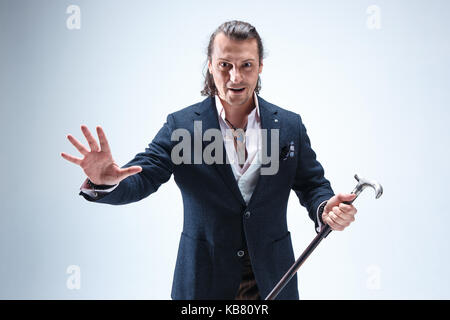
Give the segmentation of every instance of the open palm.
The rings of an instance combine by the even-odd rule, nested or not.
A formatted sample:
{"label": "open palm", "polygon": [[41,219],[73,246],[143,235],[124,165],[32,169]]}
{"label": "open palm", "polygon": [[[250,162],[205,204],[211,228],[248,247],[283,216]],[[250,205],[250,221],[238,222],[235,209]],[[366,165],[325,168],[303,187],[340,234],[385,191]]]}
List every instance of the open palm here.
{"label": "open palm", "polygon": [[90,132],[86,125],[82,125],[81,129],[88,142],[90,149],[90,151],[72,135],[67,135],[68,139],[84,157],[82,158],[78,158],[63,152],[60,154],[63,158],[81,167],[87,176],[94,184],[103,185],[113,185],[118,183],[127,177],[142,171],[141,166],[134,166],[127,168],[120,168],[113,160],[108,142],[102,128],[98,125],[96,128],[100,144],[100,148],[95,139]]}

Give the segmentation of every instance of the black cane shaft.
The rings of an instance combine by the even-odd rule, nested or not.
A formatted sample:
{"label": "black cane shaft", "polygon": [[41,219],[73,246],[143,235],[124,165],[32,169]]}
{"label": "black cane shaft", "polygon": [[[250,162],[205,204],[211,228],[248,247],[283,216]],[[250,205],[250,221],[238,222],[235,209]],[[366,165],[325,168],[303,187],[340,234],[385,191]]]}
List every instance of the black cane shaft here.
{"label": "black cane shaft", "polygon": [[[327,224],[323,226],[321,231],[320,231],[301,255],[286,273],[265,299],[266,300],[274,300],[278,295],[281,291],[293,277],[301,266],[318,245],[323,239],[327,237],[332,230],[330,226]],[[356,196],[353,200],[349,201],[344,201],[343,203],[350,205],[353,203],[356,198]]]}
{"label": "black cane shaft", "polygon": [[293,277],[304,262],[323,239],[332,231],[329,225],[325,225],[322,229],[316,236],[302,254],[286,273],[274,288],[264,300],[274,300],[278,295],[281,291]]}

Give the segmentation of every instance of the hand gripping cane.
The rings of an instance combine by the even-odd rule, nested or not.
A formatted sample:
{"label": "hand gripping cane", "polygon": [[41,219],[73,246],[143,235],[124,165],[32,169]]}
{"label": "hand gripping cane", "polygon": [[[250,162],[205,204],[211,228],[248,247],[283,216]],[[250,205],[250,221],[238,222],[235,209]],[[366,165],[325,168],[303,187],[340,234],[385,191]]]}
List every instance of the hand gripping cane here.
{"label": "hand gripping cane", "polygon": [[[325,224],[317,235],[310,244],[282,278],[265,299],[266,300],[274,300],[280,292],[287,284],[293,277],[304,262],[318,245],[332,230],[328,224]],[[382,195],[383,191],[382,186],[378,183],[374,181],[370,181],[359,177],[355,174],[355,178],[358,182],[355,188],[351,193],[357,196],[351,201],[346,201],[342,203],[348,204],[352,204],[353,202],[366,187],[372,187],[375,191],[375,198],[378,199]]]}

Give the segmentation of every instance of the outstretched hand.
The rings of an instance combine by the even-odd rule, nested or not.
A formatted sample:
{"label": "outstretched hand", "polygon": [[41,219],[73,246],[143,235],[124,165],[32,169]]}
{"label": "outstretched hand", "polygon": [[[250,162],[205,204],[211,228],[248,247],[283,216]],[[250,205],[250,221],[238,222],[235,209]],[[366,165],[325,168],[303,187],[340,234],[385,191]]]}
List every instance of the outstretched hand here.
{"label": "outstretched hand", "polygon": [[113,185],[118,183],[129,176],[141,172],[142,168],[139,166],[134,166],[127,168],[120,168],[113,160],[108,142],[102,128],[98,125],[96,128],[100,144],[100,148],[95,139],[90,132],[86,125],[82,125],[81,129],[89,145],[90,151],[80,142],[76,138],[69,134],[67,136],[68,139],[84,157],[82,158],[78,158],[63,152],[60,154],[63,158],[81,167],[87,176],[94,184],[103,185]]}
{"label": "outstretched hand", "polygon": [[336,230],[341,231],[350,225],[351,222],[355,221],[355,215],[357,211],[354,206],[343,203],[345,201],[352,201],[357,196],[354,194],[345,194],[341,193],[334,196],[328,200],[326,205],[322,214],[322,221],[330,226],[332,230]]}

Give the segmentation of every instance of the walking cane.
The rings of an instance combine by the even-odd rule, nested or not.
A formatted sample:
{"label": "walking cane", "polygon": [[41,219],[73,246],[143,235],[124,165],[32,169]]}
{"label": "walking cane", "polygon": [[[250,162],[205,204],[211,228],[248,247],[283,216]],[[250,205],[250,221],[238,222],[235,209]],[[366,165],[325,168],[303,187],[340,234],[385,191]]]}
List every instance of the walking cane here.
{"label": "walking cane", "polygon": [[[280,292],[287,284],[293,277],[301,266],[313,251],[323,239],[327,237],[332,230],[328,224],[325,224],[321,230],[301,255],[281,279],[265,299],[266,300],[273,300],[277,297]],[[348,204],[352,204],[353,202],[366,187],[372,187],[375,191],[375,198],[378,199],[382,195],[383,191],[382,186],[378,183],[374,181],[370,181],[359,177],[355,174],[355,178],[358,182],[355,188],[351,193],[357,196],[351,201],[346,201],[342,203]]]}

